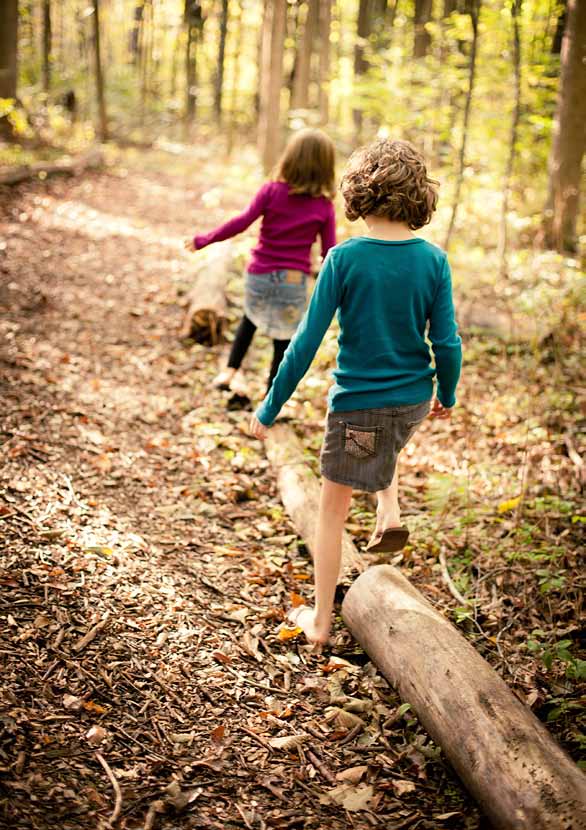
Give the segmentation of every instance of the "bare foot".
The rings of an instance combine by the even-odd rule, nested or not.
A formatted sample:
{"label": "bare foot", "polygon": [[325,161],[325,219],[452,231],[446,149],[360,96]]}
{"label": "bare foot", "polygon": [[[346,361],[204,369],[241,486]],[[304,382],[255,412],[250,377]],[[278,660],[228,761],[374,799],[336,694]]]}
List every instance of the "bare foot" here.
{"label": "bare foot", "polygon": [[212,381],[213,386],[219,388],[228,389],[230,388],[230,384],[236,372],[236,370],[232,368],[226,368],[219,373]]}
{"label": "bare foot", "polygon": [[330,630],[330,624],[326,627],[318,625],[315,618],[315,609],[308,606],[299,606],[291,611],[288,616],[292,624],[302,629],[306,637],[309,642],[322,645],[328,642]]}

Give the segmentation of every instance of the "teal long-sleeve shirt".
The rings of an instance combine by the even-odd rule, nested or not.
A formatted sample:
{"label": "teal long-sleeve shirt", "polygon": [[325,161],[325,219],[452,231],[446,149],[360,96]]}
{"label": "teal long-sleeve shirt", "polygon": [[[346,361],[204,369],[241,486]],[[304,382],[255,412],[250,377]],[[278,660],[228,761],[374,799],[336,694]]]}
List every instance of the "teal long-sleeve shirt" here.
{"label": "teal long-sleeve shirt", "polygon": [[[462,355],[453,306],[450,270],[446,255],[441,249],[418,237],[399,241],[387,241],[364,237],[355,237],[331,249],[320,272],[308,309],[287,349],[269,393],[255,413],[265,427],[272,424],[308,369],[337,310],[340,329],[337,364],[328,398],[329,409],[334,412],[415,404],[430,399],[433,394],[433,377],[437,375],[437,397],[445,407],[453,406],[461,367]],[[426,333],[435,359],[434,369]]]}

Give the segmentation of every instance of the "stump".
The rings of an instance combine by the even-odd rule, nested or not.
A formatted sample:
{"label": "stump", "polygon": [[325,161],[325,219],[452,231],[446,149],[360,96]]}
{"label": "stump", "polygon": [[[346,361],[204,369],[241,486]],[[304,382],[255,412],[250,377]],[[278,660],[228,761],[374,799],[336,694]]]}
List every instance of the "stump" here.
{"label": "stump", "polygon": [[[319,503],[320,487],[318,480],[311,470],[304,454],[304,448],[290,425],[278,423],[269,430],[265,443],[267,455],[276,473],[278,486],[283,504],[297,531],[311,552],[316,529]],[[364,562],[348,534],[344,532],[342,544],[342,564],[339,582],[343,581],[352,573],[361,572],[365,567]]]}
{"label": "stump", "polygon": [[586,777],[556,743],[530,710],[517,699],[504,682],[449,621],[440,615],[396,568],[384,565],[371,568],[357,579],[347,593],[342,608],[342,616],[349,629],[373,661],[414,710],[424,727],[443,751],[464,783],[496,828],[503,830],[583,830],[586,826]]}
{"label": "stump", "polygon": [[203,345],[212,346],[217,345],[221,340],[226,316],[227,304],[225,289],[233,267],[234,252],[231,243],[222,243],[201,254],[195,254],[202,259],[198,264],[197,273],[194,285],[187,295],[188,304],[180,331],[180,337],[188,337]]}

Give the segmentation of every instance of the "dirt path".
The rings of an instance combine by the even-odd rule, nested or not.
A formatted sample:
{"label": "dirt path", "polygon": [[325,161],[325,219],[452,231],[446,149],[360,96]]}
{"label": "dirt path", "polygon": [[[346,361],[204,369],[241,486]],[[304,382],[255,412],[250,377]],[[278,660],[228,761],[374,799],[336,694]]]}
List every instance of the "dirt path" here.
{"label": "dirt path", "polygon": [[[180,241],[193,225],[199,185],[185,188],[184,178],[153,170],[127,175],[119,168],[111,173],[20,189],[6,199],[2,217],[10,244],[0,250],[1,288],[2,469],[0,475],[0,532],[4,540],[0,574],[0,637],[2,708],[0,716],[0,827],[106,828],[114,811],[122,828],[479,828],[479,816],[417,723],[339,625],[334,650],[319,656],[297,641],[280,640],[276,631],[292,594],[303,593],[310,576],[308,560],[283,512],[261,446],[245,437],[246,413],[227,413],[223,394],[210,387],[219,352],[178,344],[177,290],[190,267]],[[212,206],[205,217],[208,224],[222,212]],[[245,203],[243,193],[221,210]]]}

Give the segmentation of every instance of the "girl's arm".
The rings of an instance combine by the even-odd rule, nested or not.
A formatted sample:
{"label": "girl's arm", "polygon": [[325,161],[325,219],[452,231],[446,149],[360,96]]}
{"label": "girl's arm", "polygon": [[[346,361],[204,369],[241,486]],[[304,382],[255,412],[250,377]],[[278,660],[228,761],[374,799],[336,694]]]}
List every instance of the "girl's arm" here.
{"label": "girl's arm", "polygon": [[308,309],[286,351],[269,393],[256,411],[256,416],[260,423],[268,427],[274,422],[283,406],[293,393],[298,384],[307,371],[341,301],[341,280],[336,277],[332,254],[325,261],[315,286]]}
{"label": "girl's arm", "polygon": [[333,203],[331,201],[329,204],[328,212],[320,233],[322,245],[322,257],[324,260],[330,248],[336,244],[336,226],[335,211]]}
{"label": "girl's arm", "polygon": [[212,243],[224,240],[232,237],[240,233],[246,229],[258,218],[263,214],[268,203],[270,183],[265,183],[258,192],[248,207],[244,212],[228,221],[216,229],[206,234],[196,235],[193,240],[195,249],[200,249]]}
{"label": "girl's arm", "polygon": [[435,358],[437,381],[437,397],[442,405],[447,408],[453,407],[455,403],[455,391],[459,379],[462,361],[461,339],[457,333],[457,327],[452,296],[451,275],[449,264],[445,258],[439,282],[430,315],[429,336]]}

